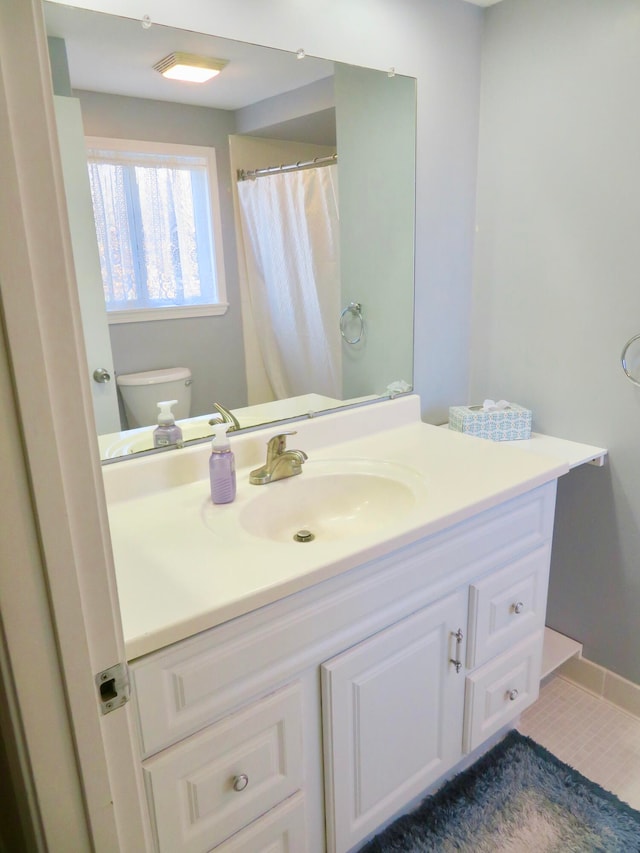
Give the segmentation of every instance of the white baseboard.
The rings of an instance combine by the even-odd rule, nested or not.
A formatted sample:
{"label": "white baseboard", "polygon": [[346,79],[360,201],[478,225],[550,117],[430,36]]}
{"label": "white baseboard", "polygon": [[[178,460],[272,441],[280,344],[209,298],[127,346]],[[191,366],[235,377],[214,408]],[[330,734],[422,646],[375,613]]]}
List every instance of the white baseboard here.
{"label": "white baseboard", "polygon": [[627,680],[599,665],[594,663],[583,657],[572,657],[560,666],[554,673],[581,687],[591,693],[610,702],[631,715],[640,718],[640,685]]}

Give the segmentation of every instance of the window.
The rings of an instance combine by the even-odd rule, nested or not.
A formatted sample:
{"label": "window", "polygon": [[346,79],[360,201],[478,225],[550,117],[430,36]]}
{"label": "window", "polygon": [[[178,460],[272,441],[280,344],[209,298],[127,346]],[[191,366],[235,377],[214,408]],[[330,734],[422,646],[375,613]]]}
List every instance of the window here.
{"label": "window", "polygon": [[224,313],[227,309],[214,149],[207,148],[107,139],[87,138],[87,160],[107,315],[110,323]]}

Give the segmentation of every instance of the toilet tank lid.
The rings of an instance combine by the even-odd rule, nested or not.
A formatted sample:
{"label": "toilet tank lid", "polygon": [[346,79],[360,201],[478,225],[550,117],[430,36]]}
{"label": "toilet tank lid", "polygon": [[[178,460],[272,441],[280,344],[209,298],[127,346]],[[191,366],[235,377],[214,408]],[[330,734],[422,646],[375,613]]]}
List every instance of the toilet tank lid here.
{"label": "toilet tank lid", "polygon": [[182,367],[167,368],[135,373],[125,374],[120,374],[116,376],[116,381],[118,385],[150,385],[181,380],[186,380],[191,378],[191,373],[190,369]]}

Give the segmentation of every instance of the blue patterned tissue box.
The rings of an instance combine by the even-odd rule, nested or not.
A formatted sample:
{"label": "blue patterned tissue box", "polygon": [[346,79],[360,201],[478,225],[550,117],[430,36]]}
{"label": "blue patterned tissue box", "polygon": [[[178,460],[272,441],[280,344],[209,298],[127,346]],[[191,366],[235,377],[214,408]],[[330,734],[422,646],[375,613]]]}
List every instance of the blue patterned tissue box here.
{"label": "blue patterned tissue box", "polygon": [[449,428],[467,434],[495,441],[525,440],[531,437],[532,411],[513,403],[509,403],[505,408],[485,412],[483,405],[469,406],[453,406],[449,408]]}

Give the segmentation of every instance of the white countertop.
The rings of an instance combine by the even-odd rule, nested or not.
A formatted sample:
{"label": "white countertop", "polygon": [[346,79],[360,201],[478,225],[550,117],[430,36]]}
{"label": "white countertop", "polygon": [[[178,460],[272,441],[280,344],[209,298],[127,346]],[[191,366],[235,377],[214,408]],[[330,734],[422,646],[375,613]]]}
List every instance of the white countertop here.
{"label": "white countertop", "polygon": [[567,461],[570,469],[586,464],[590,464],[599,467],[603,467],[608,450],[603,448],[532,432],[530,439],[506,442],[503,444],[516,447],[521,450],[541,455],[557,457]]}
{"label": "white countertop", "polygon": [[248,471],[264,462],[266,441],[278,431],[277,427],[231,438],[237,465],[237,497],[233,504],[215,507],[210,500],[208,474],[209,444],[187,448],[107,466],[103,469],[127,656],[130,660],[270,603],[466,519],[568,472],[568,460],[470,437],[421,423],[418,397],[409,396],[294,424],[297,434],[288,444],[306,451],[311,462],[331,459],[339,471],[340,460],[377,459],[412,469],[421,481],[420,495],[413,508],[364,534],[324,542],[320,537],[313,542],[275,541],[247,533],[241,527],[237,516],[256,495],[274,494],[288,485],[286,480],[266,486],[249,485]]}
{"label": "white countertop", "polygon": [[[586,464],[590,464],[599,467],[603,467],[608,452],[606,448],[590,445],[539,433],[533,431],[529,439],[516,440],[500,442],[498,446],[511,446],[535,454],[558,458],[567,462],[570,469]],[[450,424],[446,423],[440,427],[448,429]]]}

